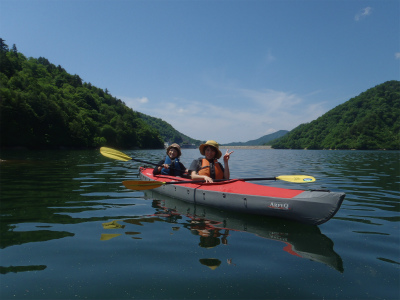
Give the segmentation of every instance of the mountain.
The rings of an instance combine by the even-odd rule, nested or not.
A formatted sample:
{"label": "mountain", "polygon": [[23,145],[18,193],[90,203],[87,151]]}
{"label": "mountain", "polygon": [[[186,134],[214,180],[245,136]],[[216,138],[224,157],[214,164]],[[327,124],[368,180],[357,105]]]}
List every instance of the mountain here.
{"label": "mountain", "polygon": [[281,137],[287,134],[290,131],[284,130],[280,130],[276,132],[268,135],[265,135],[259,138],[254,140],[250,140],[246,142],[234,142],[226,144],[223,145],[226,146],[255,146],[264,145],[271,141]]}
{"label": "mountain", "polygon": [[103,146],[122,148],[164,148],[164,141],[174,140],[191,143],[196,141],[176,131],[169,123],[139,113],[126,106],[124,102],[112,96],[107,89],[103,90],[83,81],[78,75],[72,75],[66,72],[60,65],[56,66],[43,57],[35,58],[26,58],[23,54],[19,53],[15,44],[10,51],[4,40],[0,38],[0,147],[50,148],[93,148]]}
{"label": "mountain", "polygon": [[161,119],[152,117],[142,113],[138,112],[139,117],[143,120],[150,126],[158,131],[162,137],[164,141],[168,143],[168,144],[177,143],[181,145],[194,145],[198,146],[204,141],[197,140],[190,137],[181,133],[173,128],[170,124],[166,122]]}
{"label": "mountain", "polygon": [[272,142],[272,147],[278,149],[347,149],[370,150],[384,149],[391,150],[400,150],[400,81],[392,80],[376,86],[366,91],[331,110],[312,122],[300,125],[291,131],[286,135]]}
{"label": "mountain", "polygon": [[[112,96],[107,89],[103,90],[83,81],[79,76],[67,73],[60,65],[56,66],[43,57],[35,58],[27,58],[17,50],[15,44],[10,51],[4,40],[0,38],[0,147],[52,148],[75,147],[93,148],[103,146],[122,148],[163,148],[164,142],[199,145],[201,141],[192,139],[176,130],[165,121],[139,113],[126,106],[124,102]],[[227,145],[255,145],[272,144],[272,148],[289,149],[383,149],[400,150],[400,81],[389,81],[368,90],[333,109],[314,121],[298,126],[290,132],[282,131],[243,143],[231,143]],[[276,140],[277,135],[284,135]]]}

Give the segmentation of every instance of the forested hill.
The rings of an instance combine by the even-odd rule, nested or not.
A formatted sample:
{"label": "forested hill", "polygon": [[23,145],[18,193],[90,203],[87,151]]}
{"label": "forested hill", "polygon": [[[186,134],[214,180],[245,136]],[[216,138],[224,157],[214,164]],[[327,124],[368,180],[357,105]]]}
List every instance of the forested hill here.
{"label": "forested hill", "polygon": [[[140,114],[127,107],[122,101],[114,97],[106,90],[101,89],[83,81],[78,75],[68,74],[60,65],[56,66],[43,57],[37,58],[26,58],[23,54],[19,53],[15,45],[10,49],[4,40],[0,38],[0,147],[13,147],[20,146],[29,148],[92,147],[106,146],[120,148],[162,148],[164,144],[163,136],[157,130],[142,119]],[[169,135],[174,135],[175,130],[171,127]]]}
{"label": "forested hill", "polygon": [[307,124],[302,124],[291,131],[287,135],[272,142],[272,147],[278,149],[348,149],[371,150],[381,149],[394,150],[400,150],[400,81],[388,81],[366,91],[331,110],[317,119]]}
{"label": "forested hill", "polygon": [[288,133],[290,131],[284,130],[280,130],[276,132],[271,134],[265,135],[260,138],[254,140],[250,140],[246,142],[234,142],[227,144],[223,144],[226,146],[255,146],[264,145],[271,141],[281,137]]}
{"label": "forested hill", "polygon": [[189,137],[183,134],[176,130],[168,123],[158,118],[155,118],[142,113],[138,113],[141,119],[143,119],[146,123],[160,132],[160,133],[166,143],[167,142],[168,144],[177,143],[182,145],[189,144],[193,144],[198,146],[204,141],[197,140]]}

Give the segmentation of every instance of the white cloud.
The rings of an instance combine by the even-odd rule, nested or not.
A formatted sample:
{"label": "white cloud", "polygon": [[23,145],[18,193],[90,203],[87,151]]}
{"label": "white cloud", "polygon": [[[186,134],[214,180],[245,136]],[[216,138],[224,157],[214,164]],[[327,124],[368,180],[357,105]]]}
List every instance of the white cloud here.
{"label": "white cloud", "polygon": [[355,20],[358,21],[359,21],[364,18],[368,16],[372,13],[372,9],[371,7],[368,7],[364,8],[359,12],[355,15]]}
{"label": "white cloud", "polygon": [[140,111],[140,107],[141,108],[150,101],[149,100],[147,97],[132,98],[128,97],[121,96],[123,97],[116,97],[122,100],[128,107],[130,107],[135,110]]}
{"label": "white cloud", "polygon": [[398,53],[395,53],[395,57],[396,59],[400,59],[400,52],[396,52]]}
{"label": "white cloud", "polygon": [[249,100],[258,104],[258,105],[271,112],[277,111],[283,108],[288,108],[298,104],[302,101],[301,98],[294,94],[280,91],[270,90],[254,91],[256,90],[239,89],[238,92],[241,93],[244,98],[251,99]]}
{"label": "white cloud", "polygon": [[268,50],[268,51],[265,57],[265,62],[268,64],[273,62],[276,61],[276,57],[273,55],[272,54],[271,50]]}
{"label": "white cloud", "polygon": [[298,95],[281,91],[269,90],[231,89],[230,92],[235,101],[221,101],[205,102],[182,99],[173,99],[155,104],[153,99],[152,105],[131,106],[130,103],[138,104],[124,99],[126,104],[136,110],[154,117],[160,118],[169,123],[177,130],[195,139],[204,140],[214,139],[220,143],[239,142],[245,142],[281,130],[290,130],[303,123],[312,121],[326,112],[323,107],[324,103],[308,104],[305,99]]}

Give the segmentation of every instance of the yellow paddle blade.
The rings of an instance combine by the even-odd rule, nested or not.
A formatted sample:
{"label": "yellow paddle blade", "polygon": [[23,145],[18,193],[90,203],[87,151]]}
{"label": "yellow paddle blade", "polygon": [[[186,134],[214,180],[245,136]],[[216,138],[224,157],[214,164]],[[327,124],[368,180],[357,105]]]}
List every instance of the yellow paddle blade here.
{"label": "yellow paddle blade", "polygon": [[281,180],[290,182],[299,183],[304,183],[315,182],[316,180],[314,177],[306,175],[283,175],[276,177],[277,180]]}
{"label": "yellow paddle blade", "polygon": [[123,161],[127,161],[132,160],[132,158],[121,152],[117,150],[105,147],[101,147],[100,149],[100,153],[105,156],[110,158]]}
{"label": "yellow paddle blade", "polygon": [[125,228],[125,225],[122,225],[117,222],[117,220],[112,220],[114,221],[103,223],[102,224],[103,228],[106,229],[114,229]]}
{"label": "yellow paddle blade", "polygon": [[165,184],[165,182],[155,181],[145,181],[131,180],[127,180],[129,181],[124,181],[122,182],[125,187],[132,190],[147,190],[157,188]]}
{"label": "yellow paddle blade", "polygon": [[101,234],[100,240],[103,241],[109,240],[113,238],[122,235],[120,234]]}

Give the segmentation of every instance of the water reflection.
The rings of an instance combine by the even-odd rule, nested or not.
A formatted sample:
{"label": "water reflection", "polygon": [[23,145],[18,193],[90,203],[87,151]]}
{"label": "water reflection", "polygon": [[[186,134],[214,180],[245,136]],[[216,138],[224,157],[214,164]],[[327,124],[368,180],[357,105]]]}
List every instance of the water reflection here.
{"label": "water reflection", "polygon": [[207,258],[205,259],[199,259],[199,261],[201,264],[206,266],[213,270],[214,270],[221,265],[222,262],[218,259],[212,258]]}
{"label": "water reflection", "polygon": [[[233,231],[250,233],[262,238],[282,242],[284,246],[282,250],[291,255],[321,263],[333,268],[340,272],[344,272],[342,259],[333,249],[334,244],[330,238],[322,234],[318,226],[312,226],[299,223],[257,216],[252,216],[217,210],[212,208],[192,204],[168,197],[152,191],[146,191],[145,198],[153,200],[152,205],[157,211],[152,215],[126,219],[120,222],[114,221],[102,224],[112,229],[123,229],[121,222],[142,226],[147,223],[164,222],[175,224],[179,224],[190,231],[193,235],[198,236],[199,247],[211,248],[229,244]],[[198,261],[212,269],[216,268],[221,264],[220,260],[213,258],[203,258]],[[135,239],[139,238],[140,232],[128,231],[124,234],[131,235]],[[231,258],[226,263],[234,265]],[[180,226],[174,226],[173,230],[179,230]],[[108,235],[109,239],[120,235],[115,234],[114,236]],[[103,234],[101,239],[105,240]]]}
{"label": "water reflection", "polygon": [[321,233],[319,227],[258,216],[250,216],[242,214],[237,214],[188,203],[162,195],[153,191],[146,191],[146,197],[153,199],[153,205],[161,209],[154,215],[169,216],[183,215],[190,220],[184,226],[194,234],[199,236],[199,246],[206,248],[215,247],[221,244],[228,245],[229,231],[236,231],[252,233],[260,237],[283,242],[286,246],[282,249],[292,255],[323,263],[343,273],[343,263],[341,258],[333,249],[333,241]]}
{"label": "water reflection", "polygon": [[1,235],[0,248],[5,248],[11,246],[17,245],[21,245],[27,243],[37,242],[41,242],[68,237],[74,236],[75,234],[70,232],[64,231],[43,230],[21,231],[13,231],[9,225],[10,230],[1,230]]}
{"label": "water reflection", "polygon": [[30,265],[28,266],[16,266],[4,267],[0,266],[0,274],[15,273],[22,272],[37,271],[41,271],[46,269],[48,267],[44,265]]}

